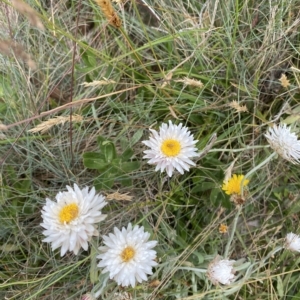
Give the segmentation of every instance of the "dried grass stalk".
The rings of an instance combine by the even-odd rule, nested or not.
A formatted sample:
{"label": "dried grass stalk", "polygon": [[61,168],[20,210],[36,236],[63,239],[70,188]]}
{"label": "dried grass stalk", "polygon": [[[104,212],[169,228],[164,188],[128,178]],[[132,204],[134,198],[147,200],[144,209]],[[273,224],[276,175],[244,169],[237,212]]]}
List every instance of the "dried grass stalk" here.
{"label": "dried grass stalk", "polygon": [[121,27],[122,23],[121,19],[119,17],[115,11],[112,5],[110,0],[96,0],[94,1],[98,4],[102,11],[105,16],[111,25],[117,28]]}
{"label": "dried grass stalk", "polygon": [[31,58],[31,56],[24,51],[22,46],[13,41],[9,40],[0,40],[0,53],[4,55],[10,56],[11,54],[11,52],[12,50],[16,58],[26,62],[29,67],[34,70],[36,69],[36,64]]}
{"label": "dried grass stalk", "polygon": [[168,106],[168,108],[173,118],[177,119],[178,121],[179,119],[179,118],[176,113],[172,106]]}
{"label": "dried grass stalk", "polygon": [[161,88],[165,88],[170,82],[171,78],[172,80],[173,72],[169,72],[165,77],[161,86]]}
{"label": "dried grass stalk", "polygon": [[287,88],[289,85],[290,87],[290,83],[289,80],[288,80],[286,75],[283,73],[282,73],[280,78],[279,80],[282,86],[282,87]]}
{"label": "dried grass stalk", "polygon": [[7,36],[11,35],[11,31],[15,31],[20,25],[19,18],[19,13],[10,5],[2,1],[0,1],[0,21],[1,35],[3,36]]}
{"label": "dried grass stalk", "polygon": [[44,30],[44,27],[38,14],[35,10],[26,3],[21,0],[11,0],[11,2],[14,8],[20,13],[26,16],[28,19],[31,25],[42,30]]}
{"label": "dried grass stalk", "polygon": [[4,131],[8,130],[7,126],[1,123],[1,120],[0,123],[0,131]]}
{"label": "dried grass stalk", "polygon": [[[69,122],[70,121],[70,117],[68,116],[57,116],[59,117],[52,118],[48,120],[43,122],[35,127],[27,131],[30,132],[35,133],[39,132],[44,133],[48,130],[54,126],[59,124],[63,125],[65,122]],[[80,122],[83,120],[82,116],[78,115],[73,115],[72,118],[72,122]]]}
{"label": "dried grass stalk", "polygon": [[85,87],[95,86],[99,86],[112,84],[116,84],[116,81],[108,79],[104,77],[103,76],[103,80],[101,80],[97,81],[97,80],[90,82],[85,82],[80,85],[83,85]]}
{"label": "dried grass stalk", "polygon": [[112,299],[119,300],[131,300],[133,299],[131,294],[127,292],[122,292],[120,293],[114,293],[114,298]]}
{"label": "dried grass stalk", "polygon": [[6,139],[6,135],[1,131],[5,131],[8,130],[7,126],[1,123],[1,120],[0,123],[0,140],[5,140]]}
{"label": "dried grass stalk", "polygon": [[118,193],[120,192],[114,192],[116,193],[109,194],[106,196],[106,200],[117,200],[119,201],[123,200],[127,201],[131,201],[133,197],[129,195],[127,194],[129,193],[124,194]]}
{"label": "dried grass stalk", "polygon": [[228,104],[228,106],[236,110],[236,112],[247,112],[248,110],[246,106],[246,105],[241,106],[236,100],[234,100]]}
{"label": "dried grass stalk", "polygon": [[186,85],[193,86],[201,88],[203,88],[203,83],[199,80],[194,79],[186,77],[185,78],[177,80],[173,80],[176,82],[181,82],[185,84]]}

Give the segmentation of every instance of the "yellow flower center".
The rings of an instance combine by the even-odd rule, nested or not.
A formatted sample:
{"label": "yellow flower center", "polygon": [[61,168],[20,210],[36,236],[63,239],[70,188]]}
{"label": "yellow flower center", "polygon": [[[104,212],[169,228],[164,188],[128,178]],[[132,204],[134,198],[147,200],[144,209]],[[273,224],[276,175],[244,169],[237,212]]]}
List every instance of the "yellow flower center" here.
{"label": "yellow flower center", "polygon": [[67,205],[62,208],[59,214],[59,221],[62,223],[68,223],[77,218],[79,211],[78,205],[76,203],[72,203]]}
{"label": "yellow flower center", "polygon": [[244,187],[248,185],[249,181],[248,179],[242,180],[244,179],[244,175],[236,175],[234,174],[228,181],[223,183],[222,190],[224,190],[226,194],[231,195],[235,194],[237,195],[241,195],[241,184],[243,180],[243,188]]}
{"label": "yellow flower center", "polygon": [[123,262],[127,262],[131,260],[134,257],[135,253],[135,249],[134,251],[133,247],[129,246],[127,247],[122,251],[121,256]]}
{"label": "yellow flower center", "polygon": [[170,157],[174,157],[178,155],[181,149],[181,145],[179,141],[177,140],[171,139],[167,139],[162,143],[161,150],[166,156]]}

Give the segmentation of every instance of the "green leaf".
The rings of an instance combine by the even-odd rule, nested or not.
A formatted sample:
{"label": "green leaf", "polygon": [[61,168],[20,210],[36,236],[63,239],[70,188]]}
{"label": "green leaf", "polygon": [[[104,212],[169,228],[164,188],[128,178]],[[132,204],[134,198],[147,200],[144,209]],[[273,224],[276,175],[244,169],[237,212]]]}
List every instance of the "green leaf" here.
{"label": "green leaf", "polygon": [[197,251],[194,251],[193,253],[196,257],[197,255],[198,260],[198,264],[202,264],[204,262],[204,258],[203,254]]}
{"label": "green leaf", "polygon": [[85,65],[88,67],[95,69],[95,67],[97,63],[95,56],[95,55],[91,50],[90,52],[87,48],[83,50],[81,50],[81,57]]}
{"label": "green leaf", "polygon": [[129,148],[125,150],[121,156],[122,160],[125,161],[129,160],[133,155],[134,153],[132,149],[130,148]]}
{"label": "green leaf", "polygon": [[7,105],[4,103],[0,102],[0,113],[3,113],[4,115],[4,113],[7,109]]}
{"label": "green leaf", "polygon": [[111,162],[113,159],[117,157],[116,150],[114,144],[113,145],[112,141],[108,140],[101,136],[100,135],[97,139],[97,142],[101,151],[104,155],[105,159],[107,162]]}
{"label": "green leaf", "polygon": [[98,249],[95,247],[91,247],[91,251],[90,258],[91,256],[90,269],[90,280],[92,284],[94,284],[99,281],[98,276],[98,272],[99,268],[97,266],[97,261],[96,257],[98,253],[96,249]]}
{"label": "green leaf", "polygon": [[219,200],[224,208],[229,209],[231,209],[232,205],[232,202],[231,202],[229,197],[225,197],[224,194],[220,193],[220,197]]}
{"label": "green leaf", "polygon": [[212,204],[216,205],[220,204],[218,202],[220,191],[220,189],[218,188],[216,188],[212,190],[210,196],[210,200]]}
{"label": "green leaf", "polygon": [[132,162],[126,162],[122,163],[120,167],[123,172],[125,173],[129,173],[139,169],[140,167],[140,162],[134,161]]}
{"label": "green leaf", "polygon": [[111,189],[114,183],[114,178],[112,177],[107,176],[107,173],[99,176],[94,180],[94,185],[97,191],[98,190],[106,190]]}
{"label": "green leaf", "polygon": [[31,180],[29,179],[19,179],[16,183],[15,181],[14,188],[16,189],[20,192],[26,194],[30,191],[31,184]]}
{"label": "green leaf", "polygon": [[300,117],[300,115],[295,115],[293,114],[289,116],[284,120],[283,119],[283,123],[287,124],[288,125],[292,124],[298,121],[299,121]]}
{"label": "green leaf", "polygon": [[101,153],[92,152],[88,152],[83,154],[83,162],[84,166],[90,169],[98,169],[104,171],[110,164],[106,162],[104,155]]}
{"label": "green leaf", "polygon": [[143,135],[144,130],[141,128],[137,130],[134,134],[131,140],[131,146],[135,145],[136,143],[140,141],[140,140]]}
{"label": "green leaf", "polygon": [[17,176],[15,171],[13,167],[12,166],[8,166],[5,171],[7,172],[6,177],[7,181],[8,179],[14,181],[18,180],[17,179]]}
{"label": "green leaf", "polygon": [[[112,168],[114,171],[115,172],[120,172],[120,167],[122,163],[122,162],[121,158],[115,158],[112,162],[111,164]],[[111,171],[112,173],[112,170]]]}
{"label": "green leaf", "polygon": [[299,300],[300,298],[300,290],[296,295],[295,294],[291,300]]}
{"label": "green leaf", "polygon": [[109,141],[105,141],[107,142],[104,142],[103,147],[104,145],[104,149],[103,153],[105,157],[105,160],[110,163],[113,162],[111,161],[117,157],[117,156],[115,147],[113,143]]}
{"label": "green leaf", "polygon": [[103,147],[103,144],[106,140],[107,139],[101,136],[98,136],[97,139],[97,143],[99,147],[99,148],[101,151],[105,150],[101,147]]}
{"label": "green leaf", "polygon": [[130,177],[128,176],[123,176],[119,177],[115,180],[121,184],[126,187],[131,186],[132,186],[132,181]]}
{"label": "green leaf", "polygon": [[191,192],[192,194],[205,191],[210,190],[216,187],[216,184],[212,182],[200,182],[202,183],[198,183],[196,186],[192,188]]}
{"label": "green leaf", "polygon": [[277,276],[277,289],[279,298],[282,298],[284,295],[284,289],[282,280],[280,276]]}
{"label": "green leaf", "polygon": [[299,114],[300,112],[300,105],[297,105],[296,107],[292,109],[292,113],[295,114]]}

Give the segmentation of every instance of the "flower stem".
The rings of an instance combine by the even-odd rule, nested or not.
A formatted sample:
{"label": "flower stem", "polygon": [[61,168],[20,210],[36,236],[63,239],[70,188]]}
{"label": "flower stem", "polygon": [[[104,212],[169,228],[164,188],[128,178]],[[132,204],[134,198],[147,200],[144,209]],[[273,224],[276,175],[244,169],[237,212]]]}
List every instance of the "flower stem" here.
{"label": "flower stem", "polygon": [[229,239],[226,246],[224,254],[224,258],[227,259],[228,257],[228,255],[230,247],[231,244],[235,233],[238,219],[240,214],[242,210],[242,206],[240,206],[242,205],[238,206],[238,210],[236,214],[234,219],[232,228]]}
{"label": "flower stem", "polygon": [[[229,240],[228,241],[225,250],[224,257],[227,258],[228,256],[229,251],[236,229],[238,219],[240,214],[242,210],[242,206],[241,204],[238,208],[238,210],[234,219],[232,228]],[[258,165],[248,172],[244,177],[241,183],[241,195],[243,198],[243,193],[244,181],[248,178],[249,178],[251,174],[252,174],[259,169],[264,165],[270,161],[270,160],[278,153],[274,152],[272,154]]]}
{"label": "flower stem", "polygon": [[241,195],[243,198],[243,193],[244,181],[248,178],[255,172],[259,169],[264,165],[274,158],[277,154],[278,153],[274,152],[272,154],[258,165],[256,166],[245,175],[241,183]]}
{"label": "flower stem", "polygon": [[261,260],[258,264],[259,264],[257,268],[256,270],[255,268],[255,271],[258,270],[265,265],[266,261],[271,257],[272,257],[279,251],[283,249],[283,246],[278,246],[275,248],[263,258]]}
{"label": "flower stem", "polygon": [[107,284],[107,282],[109,278],[108,274],[106,277],[105,276],[102,282],[101,281],[95,286],[93,290],[99,290],[93,294],[94,298],[97,299],[102,293]]}
{"label": "flower stem", "polygon": [[209,153],[216,152],[231,152],[229,153],[240,152],[250,150],[257,149],[261,149],[271,147],[268,145],[259,145],[255,146],[247,146],[243,148],[233,149],[213,149],[209,150]]}

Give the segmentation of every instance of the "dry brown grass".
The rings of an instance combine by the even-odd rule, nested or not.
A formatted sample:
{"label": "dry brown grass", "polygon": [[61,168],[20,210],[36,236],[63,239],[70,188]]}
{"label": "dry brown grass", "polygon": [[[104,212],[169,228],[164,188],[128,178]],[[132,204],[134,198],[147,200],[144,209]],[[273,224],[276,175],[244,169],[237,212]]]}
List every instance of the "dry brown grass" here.
{"label": "dry brown grass", "polygon": [[44,133],[54,126],[58,125],[62,125],[66,123],[67,122],[80,122],[83,120],[82,116],[78,115],[73,115],[71,120],[70,117],[71,116],[56,116],[58,117],[48,119],[48,120],[41,123],[35,127],[29,130],[29,132],[35,133],[39,132]]}
{"label": "dry brown grass", "polygon": [[121,27],[122,26],[122,22],[121,20],[115,11],[112,5],[110,0],[96,0],[94,1],[98,4],[102,11],[105,16],[111,25],[117,28]]}
{"label": "dry brown grass", "polygon": [[26,16],[28,19],[31,25],[42,30],[44,30],[44,26],[37,12],[30,6],[26,3],[21,0],[11,0],[11,2],[14,8],[20,13]]}
{"label": "dry brown grass", "polygon": [[19,15],[13,7],[3,2],[0,2],[0,33],[2,33],[4,35],[11,35],[11,31],[18,26],[19,26]]}
{"label": "dry brown grass", "polygon": [[0,40],[0,53],[7,56],[11,56],[12,52],[18,60],[24,61],[29,67],[30,68],[34,70],[36,69],[36,64],[29,54],[25,52],[22,46],[13,41],[9,40]]}

